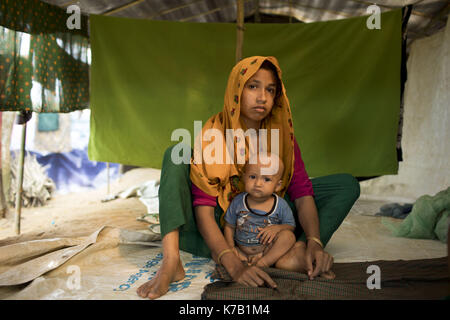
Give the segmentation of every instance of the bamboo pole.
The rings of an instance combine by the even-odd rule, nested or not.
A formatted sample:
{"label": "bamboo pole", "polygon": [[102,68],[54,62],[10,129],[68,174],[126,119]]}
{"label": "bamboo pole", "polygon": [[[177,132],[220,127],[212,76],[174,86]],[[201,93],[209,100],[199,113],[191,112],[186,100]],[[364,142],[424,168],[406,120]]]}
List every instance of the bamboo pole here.
{"label": "bamboo pole", "polygon": [[192,2],[191,2],[178,6],[169,9],[165,9],[158,12],[149,16],[144,17],[147,19],[153,19],[156,17],[168,14],[173,12],[190,6],[197,3],[205,1],[203,0],[196,0]]}
{"label": "bamboo pole", "polygon": [[[275,13],[277,12],[285,15],[289,15],[291,11],[290,7],[297,8],[297,7],[302,8],[311,9],[323,12],[328,12],[338,16],[346,17],[347,18],[353,17],[356,15],[350,14],[342,11],[338,11],[317,7],[304,4],[294,3],[293,2],[292,4],[290,0],[272,0],[275,2],[274,3],[286,5],[289,7],[288,10],[289,13],[286,14],[286,9],[284,8],[278,8],[281,10],[270,10]],[[360,12],[365,15],[365,9]]]}
{"label": "bamboo pole", "polygon": [[[4,218],[5,216],[5,212],[7,208],[5,199],[3,196],[4,191],[3,190],[3,184],[2,180],[3,180],[1,173],[1,169],[0,172],[0,218]],[[2,123],[3,119],[2,115],[3,115],[0,111],[0,168],[4,167],[3,166],[2,155],[3,154],[2,149],[3,145],[2,140],[3,134],[1,134],[3,130],[3,126]]]}
{"label": "bamboo pole", "polygon": [[122,5],[120,5],[112,9],[106,11],[101,14],[107,16],[112,15],[123,10],[127,9],[131,7],[139,4],[147,0],[136,0],[134,1],[130,1],[132,2]]}
{"label": "bamboo pole", "polygon": [[11,138],[13,126],[15,118],[15,113],[11,112],[3,112],[2,117],[2,133],[1,135],[3,152],[2,153],[2,164],[1,168],[2,174],[3,194],[2,196],[5,200],[6,208],[7,213],[10,207],[9,205],[11,182],[11,153],[9,152],[11,143]]}
{"label": "bamboo pole", "polygon": [[79,3],[79,0],[74,0],[67,2],[60,5],[59,6],[64,8],[68,8],[67,7],[76,3]]}
{"label": "bamboo pole", "polygon": [[22,126],[21,148],[17,171],[18,172],[17,181],[16,207],[15,218],[15,231],[16,235],[20,235],[20,225],[21,214],[22,198],[21,200],[23,184],[24,160],[25,152],[26,133],[26,129],[27,123],[25,122]]}
{"label": "bamboo pole", "polygon": [[[192,16],[178,20],[180,22],[185,22],[187,21],[196,19],[200,17],[214,13],[228,8],[233,7],[236,5],[234,2],[229,2],[232,4],[221,7],[218,7],[214,9]],[[252,0],[244,0],[244,4],[250,1],[254,1]]]}
{"label": "bamboo pole", "polygon": [[236,49],[236,63],[240,61],[242,58],[242,52],[244,36],[244,4],[243,0],[237,0],[237,28]]}

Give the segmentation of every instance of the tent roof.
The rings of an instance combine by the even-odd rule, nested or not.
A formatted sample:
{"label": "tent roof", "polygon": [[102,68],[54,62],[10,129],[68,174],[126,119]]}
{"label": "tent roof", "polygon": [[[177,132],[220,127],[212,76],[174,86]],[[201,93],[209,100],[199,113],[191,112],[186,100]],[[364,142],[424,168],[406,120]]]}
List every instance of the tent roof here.
{"label": "tent roof", "polygon": [[[260,22],[289,22],[289,17],[294,17],[291,22],[301,22],[306,23],[318,21],[334,20],[357,16],[369,15],[366,11],[367,7],[373,4],[377,4],[383,12],[409,5],[413,5],[412,12],[407,27],[408,41],[432,35],[445,26],[450,6],[450,2],[446,0],[373,0],[369,1],[361,0],[244,0],[246,22],[254,21],[255,13]],[[236,0],[124,0],[45,0],[45,2],[64,8],[74,4],[79,6],[83,14],[93,14],[144,19],[199,22],[231,22],[236,21]]]}

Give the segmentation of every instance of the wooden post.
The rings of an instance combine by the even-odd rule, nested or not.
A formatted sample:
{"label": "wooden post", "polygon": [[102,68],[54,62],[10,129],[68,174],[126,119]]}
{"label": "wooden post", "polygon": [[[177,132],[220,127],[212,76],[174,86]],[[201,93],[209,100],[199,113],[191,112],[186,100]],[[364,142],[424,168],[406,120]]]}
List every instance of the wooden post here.
{"label": "wooden post", "polygon": [[237,28],[236,49],[236,63],[240,61],[242,58],[242,53],[244,34],[244,4],[243,0],[237,0]]}
{"label": "wooden post", "polygon": [[2,112],[2,133],[1,137],[2,141],[2,148],[5,150],[2,153],[1,167],[2,175],[3,194],[2,196],[5,200],[6,208],[7,213],[10,208],[9,204],[11,183],[11,155],[10,151],[11,139],[12,131],[15,118],[15,113],[11,112]]}
{"label": "wooden post", "polygon": [[17,171],[18,174],[17,179],[17,187],[16,202],[15,225],[15,231],[16,235],[20,235],[20,225],[21,213],[22,199],[21,199],[23,183],[24,161],[25,152],[26,132],[26,127],[27,125],[26,122],[22,125],[22,131],[21,148]]}
{"label": "wooden post", "polygon": [[[0,218],[4,218],[6,209],[7,208],[5,200],[3,196],[3,187],[1,171],[0,172]],[[3,113],[1,111],[0,114],[0,167],[1,169],[3,165],[2,156],[2,139],[3,135],[2,132],[3,128],[2,123],[2,117]]]}

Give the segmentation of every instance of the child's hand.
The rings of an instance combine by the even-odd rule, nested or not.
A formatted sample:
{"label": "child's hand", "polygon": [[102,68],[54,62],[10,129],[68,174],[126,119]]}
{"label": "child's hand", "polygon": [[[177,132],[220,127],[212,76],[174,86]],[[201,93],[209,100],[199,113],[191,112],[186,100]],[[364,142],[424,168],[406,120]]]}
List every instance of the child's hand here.
{"label": "child's hand", "polygon": [[275,239],[276,235],[280,232],[282,228],[281,225],[270,225],[263,228],[258,228],[259,232],[260,231],[258,235],[257,236],[262,244],[269,244]]}

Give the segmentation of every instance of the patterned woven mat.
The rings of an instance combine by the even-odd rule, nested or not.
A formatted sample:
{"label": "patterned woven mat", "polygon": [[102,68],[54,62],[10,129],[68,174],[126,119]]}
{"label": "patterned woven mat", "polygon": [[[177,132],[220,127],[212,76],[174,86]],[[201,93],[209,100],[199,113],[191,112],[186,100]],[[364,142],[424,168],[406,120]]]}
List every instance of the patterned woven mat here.
{"label": "patterned woven mat", "polygon": [[[311,280],[304,274],[271,268],[263,268],[279,286],[275,289],[264,287],[247,287],[231,281],[231,278],[223,267],[217,266],[212,277],[220,280],[205,286],[202,296],[202,300],[375,300],[388,300],[397,299],[401,300],[420,299],[444,299],[449,296],[449,269],[446,257],[437,259],[387,261],[383,260],[367,262],[337,263],[332,266],[337,278],[331,280],[319,278]],[[369,289],[367,284],[373,284],[374,272],[367,268],[372,265],[380,267],[380,289]]]}

